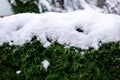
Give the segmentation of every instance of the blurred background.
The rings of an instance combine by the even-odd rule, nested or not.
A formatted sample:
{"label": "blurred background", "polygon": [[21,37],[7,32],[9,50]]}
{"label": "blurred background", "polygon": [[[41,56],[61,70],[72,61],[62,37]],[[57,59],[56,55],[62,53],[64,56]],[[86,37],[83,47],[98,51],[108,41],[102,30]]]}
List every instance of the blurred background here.
{"label": "blurred background", "polygon": [[24,13],[28,12],[35,13],[52,12],[50,11],[55,12],[67,12],[77,10],[83,9],[87,9],[89,8],[100,12],[107,13],[117,14],[120,15],[120,0],[0,0],[0,16],[3,17],[1,16],[6,16],[19,13]]}

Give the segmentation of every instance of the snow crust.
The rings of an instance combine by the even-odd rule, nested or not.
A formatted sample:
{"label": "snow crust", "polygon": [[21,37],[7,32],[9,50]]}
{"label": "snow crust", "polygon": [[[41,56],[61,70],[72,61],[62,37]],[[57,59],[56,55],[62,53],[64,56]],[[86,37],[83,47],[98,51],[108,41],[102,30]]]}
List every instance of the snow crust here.
{"label": "snow crust", "polygon": [[[14,45],[12,44],[18,45],[22,45],[26,42],[29,42],[33,36],[37,36],[37,39],[40,40],[44,47],[46,47],[50,45],[52,43],[56,41],[61,44],[65,45],[66,46],[71,46],[80,48],[84,49],[88,49],[90,47],[97,49],[99,48],[99,43],[102,43],[114,41],[120,41],[120,16],[112,14],[109,14],[99,13],[92,10],[87,10],[80,10],[71,12],[63,13],[49,12],[40,14],[30,13],[26,13],[14,15],[0,19],[0,45],[1,45],[5,42],[9,42],[10,45]],[[79,31],[78,30],[78,29],[82,30],[81,32]]]}

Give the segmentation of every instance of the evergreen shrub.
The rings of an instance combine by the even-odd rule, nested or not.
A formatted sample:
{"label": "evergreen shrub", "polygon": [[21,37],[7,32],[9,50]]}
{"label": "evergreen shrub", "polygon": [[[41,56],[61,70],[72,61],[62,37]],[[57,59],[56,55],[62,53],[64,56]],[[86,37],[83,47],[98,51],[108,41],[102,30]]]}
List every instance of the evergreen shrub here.
{"label": "evergreen shrub", "polygon": [[24,13],[29,12],[33,13],[31,12],[38,13],[39,13],[39,9],[37,5],[34,1],[35,0],[26,0],[26,2],[24,2],[20,0],[15,0],[15,4],[11,4],[13,11],[15,14],[18,13]]}
{"label": "evergreen shrub", "polygon": [[[0,80],[119,80],[120,78],[120,42],[113,42],[104,44],[97,50],[91,49],[87,50],[83,50],[75,48],[64,48],[64,46],[57,43],[53,43],[52,45],[47,48],[44,48],[40,42],[34,38],[30,41],[31,42],[26,43],[22,46],[18,46],[14,45],[10,46],[8,43],[4,43],[1,47],[0,45]],[[49,61],[50,65],[46,71],[41,63],[44,59],[45,60]],[[22,72],[18,74],[16,72],[20,70]]]}

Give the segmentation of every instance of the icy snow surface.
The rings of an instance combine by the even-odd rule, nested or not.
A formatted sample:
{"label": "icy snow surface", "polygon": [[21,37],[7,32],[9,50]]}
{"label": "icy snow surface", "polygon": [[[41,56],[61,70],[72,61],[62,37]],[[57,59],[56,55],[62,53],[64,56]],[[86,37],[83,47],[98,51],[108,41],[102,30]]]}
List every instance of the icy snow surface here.
{"label": "icy snow surface", "polygon": [[[39,14],[31,13],[27,13],[19,14],[7,17],[0,19],[0,44],[2,44],[4,42],[8,42],[12,45],[13,44],[18,45],[22,45],[26,42],[30,41],[33,36],[37,36],[37,39],[40,40],[44,47],[45,47],[49,46],[52,42],[57,41],[57,42],[66,46],[71,46],[80,48],[84,49],[88,49],[90,47],[94,47],[95,49],[99,48],[99,42],[106,43],[104,42],[116,41],[120,41],[120,16],[115,15],[111,14],[106,14],[100,13],[90,10],[78,10],[80,11],[76,11],[65,13],[59,13],[51,12]],[[80,32],[76,30],[80,29],[84,32]],[[52,41],[50,43],[48,40],[48,39]]]}

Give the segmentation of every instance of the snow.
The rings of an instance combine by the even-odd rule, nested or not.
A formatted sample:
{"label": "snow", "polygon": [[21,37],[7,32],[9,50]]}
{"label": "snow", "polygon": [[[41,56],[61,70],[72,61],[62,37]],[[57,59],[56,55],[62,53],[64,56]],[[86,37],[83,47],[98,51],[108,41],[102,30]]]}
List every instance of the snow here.
{"label": "snow", "polygon": [[[50,5],[47,1],[48,0],[39,0],[39,2],[38,6],[42,5],[41,4],[46,7],[48,11],[51,11],[52,7]],[[40,7],[40,9],[41,9],[41,8]]]}
{"label": "snow", "polygon": [[82,55],[80,56],[84,56],[85,52],[81,52],[80,54]]}
{"label": "snow", "polygon": [[7,16],[13,14],[13,12],[9,3],[8,4],[8,0],[0,0],[0,16]]}
{"label": "snow", "polygon": [[[97,0],[61,0],[63,1],[57,0],[39,0],[34,2],[37,3],[39,10],[39,12],[42,12],[45,8],[45,12],[46,10],[50,12],[52,11],[57,12],[68,12],[81,9],[87,9],[85,8],[89,9],[90,8],[96,10],[101,11],[101,9],[97,7]],[[60,4],[60,2],[63,2],[63,4]]]}
{"label": "snow", "polygon": [[42,63],[45,70],[47,71],[48,66],[50,66],[50,64],[47,60],[43,60]]}
{"label": "snow", "polygon": [[[18,14],[7,17],[0,19],[0,45],[1,45],[5,42],[9,42],[10,45],[14,45],[12,44],[18,45],[22,45],[26,42],[29,42],[33,36],[37,36],[37,39],[42,43],[44,47],[46,47],[50,46],[50,44],[56,41],[60,44],[67,46],[78,47],[78,48],[87,49],[90,47],[97,49],[99,48],[99,44],[100,42],[103,43],[114,41],[120,41],[120,16],[112,14],[108,14],[100,13],[94,11],[90,9],[86,9],[84,10],[80,10],[71,12],[63,13],[50,12],[39,14],[32,13],[28,13]],[[79,29],[83,30],[83,32],[80,32],[76,30]]]}
{"label": "snow", "polygon": [[16,74],[20,74],[21,72],[21,70],[17,70],[16,73]]}
{"label": "snow", "polygon": [[114,3],[120,2],[120,0],[107,0],[106,1],[111,3],[112,4],[116,4]]}

